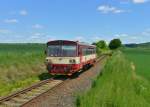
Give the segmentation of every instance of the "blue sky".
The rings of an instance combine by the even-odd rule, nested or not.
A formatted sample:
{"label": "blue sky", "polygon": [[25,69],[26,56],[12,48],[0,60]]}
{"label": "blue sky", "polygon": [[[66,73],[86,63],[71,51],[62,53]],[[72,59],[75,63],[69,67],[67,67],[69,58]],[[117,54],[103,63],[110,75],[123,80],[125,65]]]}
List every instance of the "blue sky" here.
{"label": "blue sky", "polygon": [[150,41],[150,0],[0,0],[0,43],[15,42],[40,42],[44,43],[50,40],[61,39],[78,40],[86,42],[91,42],[99,40],[106,40],[107,42],[114,38],[119,38],[125,43],[131,43],[135,42],[137,43]]}

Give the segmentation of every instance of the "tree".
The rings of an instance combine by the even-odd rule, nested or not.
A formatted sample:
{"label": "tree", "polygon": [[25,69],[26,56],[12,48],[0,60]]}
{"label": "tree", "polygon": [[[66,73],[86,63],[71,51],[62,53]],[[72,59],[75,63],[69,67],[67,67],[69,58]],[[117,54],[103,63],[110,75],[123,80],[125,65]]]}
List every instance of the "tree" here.
{"label": "tree", "polygon": [[106,49],[107,47],[107,45],[105,41],[103,40],[101,40],[97,42],[96,45],[98,48],[102,49]]}
{"label": "tree", "polygon": [[113,50],[114,49],[115,49],[119,48],[122,44],[120,39],[115,39],[111,40],[109,44],[109,48]]}
{"label": "tree", "polygon": [[107,49],[107,45],[105,41],[104,40],[100,40],[100,41],[92,43],[92,45],[95,45],[96,46],[96,50],[98,56],[99,55],[101,54],[103,50]]}
{"label": "tree", "polygon": [[96,42],[94,42],[91,44],[96,46]]}

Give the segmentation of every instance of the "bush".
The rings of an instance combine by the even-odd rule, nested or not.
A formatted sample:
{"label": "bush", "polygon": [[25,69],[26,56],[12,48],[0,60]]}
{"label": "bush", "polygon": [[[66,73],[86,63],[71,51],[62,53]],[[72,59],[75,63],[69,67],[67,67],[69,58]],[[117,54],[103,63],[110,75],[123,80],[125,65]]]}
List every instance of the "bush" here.
{"label": "bush", "polygon": [[121,43],[120,39],[114,39],[112,40],[111,40],[109,44],[109,48],[113,50],[114,49],[116,49],[120,47],[122,43]]}

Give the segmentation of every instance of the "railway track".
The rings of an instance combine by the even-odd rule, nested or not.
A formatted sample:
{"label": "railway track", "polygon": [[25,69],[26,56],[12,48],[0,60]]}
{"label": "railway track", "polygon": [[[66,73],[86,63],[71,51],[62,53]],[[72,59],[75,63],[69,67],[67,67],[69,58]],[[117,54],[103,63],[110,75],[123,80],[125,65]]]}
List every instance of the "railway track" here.
{"label": "railway track", "polygon": [[44,80],[40,82],[35,84],[32,86],[22,90],[18,92],[12,94],[8,96],[1,99],[0,100],[0,107],[19,107],[25,104],[31,100],[39,96],[44,93],[45,93],[49,90],[61,84],[66,80],[68,79],[60,79],[52,78],[50,79]]}
{"label": "railway track", "polygon": [[[25,89],[21,90],[18,92],[12,94],[8,96],[4,97],[0,99],[0,107],[18,107],[22,106],[26,104],[32,100],[47,92],[57,86],[64,83],[66,81],[70,79],[68,78],[59,78],[55,77],[50,79],[44,80],[29,87]],[[105,55],[103,56],[102,56],[96,60],[96,63],[105,58],[107,56]]]}

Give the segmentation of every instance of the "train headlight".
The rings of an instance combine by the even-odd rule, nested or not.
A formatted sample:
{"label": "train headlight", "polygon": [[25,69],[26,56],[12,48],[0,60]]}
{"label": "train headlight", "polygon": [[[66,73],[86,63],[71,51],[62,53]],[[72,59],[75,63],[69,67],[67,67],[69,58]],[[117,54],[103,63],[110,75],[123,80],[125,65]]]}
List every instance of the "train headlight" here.
{"label": "train headlight", "polygon": [[52,62],[50,59],[46,59],[45,62],[46,65],[49,64],[53,63]]}
{"label": "train headlight", "polygon": [[48,59],[46,59],[45,62],[46,66],[48,63]]}
{"label": "train headlight", "polygon": [[70,59],[69,62],[73,64],[77,63],[76,62],[76,60],[74,59]]}

